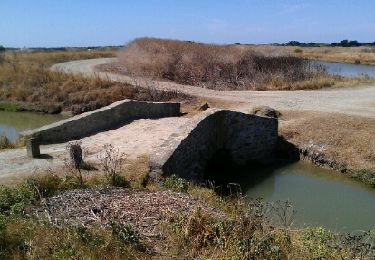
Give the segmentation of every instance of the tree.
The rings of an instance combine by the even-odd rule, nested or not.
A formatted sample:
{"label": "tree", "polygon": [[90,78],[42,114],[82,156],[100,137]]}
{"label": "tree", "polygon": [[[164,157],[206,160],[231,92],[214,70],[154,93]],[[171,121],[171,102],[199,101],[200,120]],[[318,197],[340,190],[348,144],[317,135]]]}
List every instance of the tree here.
{"label": "tree", "polygon": [[4,47],[0,45],[0,64],[4,62],[5,56],[5,48]]}

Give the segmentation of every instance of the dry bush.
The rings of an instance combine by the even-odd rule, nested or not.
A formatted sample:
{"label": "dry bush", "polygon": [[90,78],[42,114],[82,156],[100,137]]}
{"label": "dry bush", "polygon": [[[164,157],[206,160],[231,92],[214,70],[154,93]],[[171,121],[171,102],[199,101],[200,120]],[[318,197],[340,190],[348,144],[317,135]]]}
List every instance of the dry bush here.
{"label": "dry bush", "polygon": [[249,49],[230,45],[212,45],[171,40],[165,40],[146,38],[142,38],[129,43],[119,54],[119,58],[125,69],[125,73],[137,76],[150,77],[160,79],[165,79],[175,81],[184,84],[197,85],[210,88],[219,89],[233,89],[240,90],[249,89],[266,90],[275,85],[271,81],[277,81],[281,83],[281,87],[277,86],[276,88],[284,88],[283,85],[312,79],[318,76],[325,75],[324,69],[303,58],[290,55],[283,55],[267,56]]}
{"label": "dry bush", "polygon": [[5,136],[4,135],[0,135],[0,150],[5,149],[14,148],[14,144]]}
{"label": "dry bush", "polygon": [[183,100],[188,96],[174,91],[158,91],[151,87],[148,89],[140,89],[136,87],[125,84],[113,82],[96,77],[87,78],[81,75],[66,74],[61,72],[55,72],[48,70],[48,65],[52,63],[84,58],[105,57],[114,53],[100,52],[92,52],[88,53],[74,52],[53,52],[51,53],[18,53],[14,54],[8,53],[4,64],[0,66],[0,108],[2,102],[13,105],[14,109],[23,110],[39,111],[49,113],[58,113],[62,110],[70,110],[75,114],[97,109],[123,99],[130,99],[156,101]]}

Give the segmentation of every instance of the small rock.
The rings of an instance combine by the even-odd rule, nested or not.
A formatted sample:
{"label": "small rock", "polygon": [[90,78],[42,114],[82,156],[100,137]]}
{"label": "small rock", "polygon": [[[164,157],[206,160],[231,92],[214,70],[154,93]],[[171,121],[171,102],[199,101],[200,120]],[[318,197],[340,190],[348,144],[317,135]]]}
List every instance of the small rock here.
{"label": "small rock", "polygon": [[201,111],[205,111],[209,108],[210,108],[208,104],[209,103],[206,103],[200,107],[199,110]]}
{"label": "small rock", "polygon": [[252,112],[251,112],[252,114],[262,116],[274,118],[277,118],[282,115],[281,114],[280,112],[270,107],[266,106],[261,106],[253,108]]}

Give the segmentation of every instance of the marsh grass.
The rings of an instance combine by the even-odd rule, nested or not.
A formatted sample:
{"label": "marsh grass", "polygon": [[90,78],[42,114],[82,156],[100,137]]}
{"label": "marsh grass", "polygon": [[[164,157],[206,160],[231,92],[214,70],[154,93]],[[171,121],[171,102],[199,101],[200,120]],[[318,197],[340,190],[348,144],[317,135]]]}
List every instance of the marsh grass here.
{"label": "marsh grass", "polygon": [[6,110],[17,111],[21,110],[38,111],[48,113],[58,113],[64,110],[72,111],[73,115],[88,111],[94,110],[112,103],[126,98],[139,100],[156,101],[183,100],[187,97],[179,92],[167,91],[159,91],[155,90],[151,87],[148,89],[139,89],[128,84],[117,83],[97,77],[85,77],[82,75],[67,74],[62,72],[50,71],[49,66],[55,63],[69,61],[71,60],[104,57],[111,57],[115,55],[115,51],[111,50],[105,51],[93,51],[89,52],[75,51],[45,52],[38,53],[6,52],[4,64],[0,64],[0,110]]}
{"label": "marsh grass", "polygon": [[323,68],[299,56],[285,54],[275,55],[265,55],[260,52],[256,52],[251,49],[239,47],[234,45],[213,45],[172,40],[165,40],[149,38],[141,38],[129,43],[119,54],[119,58],[127,74],[138,76],[171,80],[179,83],[200,86],[220,90],[226,89],[239,90],[302,89],[320,88],[332,85],[330,78]]}

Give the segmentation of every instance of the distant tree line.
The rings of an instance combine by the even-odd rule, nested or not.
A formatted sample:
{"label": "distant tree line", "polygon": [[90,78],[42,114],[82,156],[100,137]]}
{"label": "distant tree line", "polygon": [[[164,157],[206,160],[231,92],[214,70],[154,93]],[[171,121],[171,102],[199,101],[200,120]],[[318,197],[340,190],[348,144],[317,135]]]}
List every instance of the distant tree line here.
{"label": "distant tree line", "polygon": [[295,41],[291,41],[287,43],[280,45],[286,46],[290,46],[309,47],[321,47],[325,46],[342,47],[350,47],[369,46],[374,46],[375,48],[375,42],[369,43],[362,43],[355,40],[343,40],[337,43],[329,43],[331,44],[325,43],[316,43],[310,42],[312,43],[306,43]]}
{"label": "distant tree line", "polygon": [[5,46],[4,48],[1,44],[0,47],[0,64],[4,62],[5,56]]}

